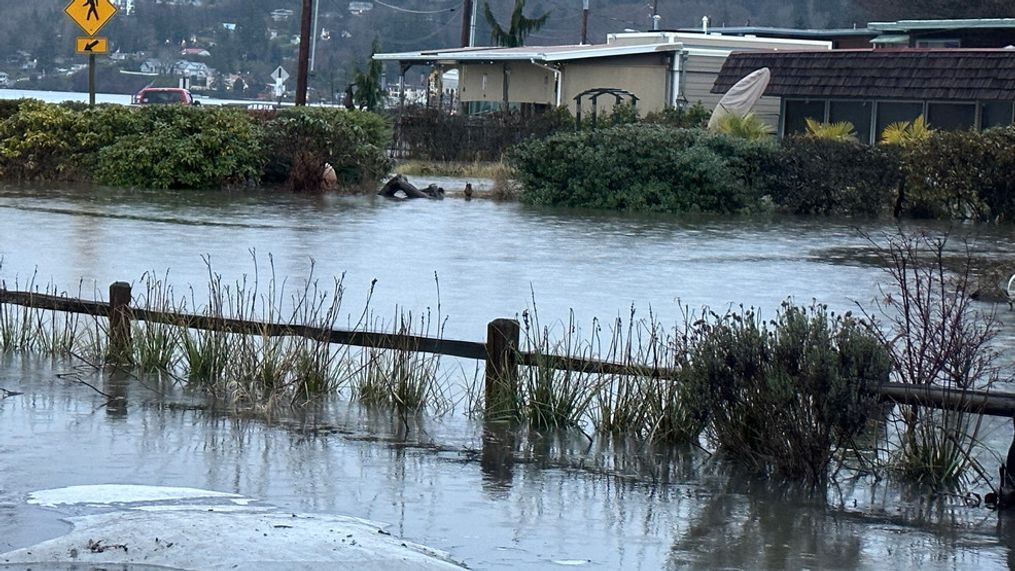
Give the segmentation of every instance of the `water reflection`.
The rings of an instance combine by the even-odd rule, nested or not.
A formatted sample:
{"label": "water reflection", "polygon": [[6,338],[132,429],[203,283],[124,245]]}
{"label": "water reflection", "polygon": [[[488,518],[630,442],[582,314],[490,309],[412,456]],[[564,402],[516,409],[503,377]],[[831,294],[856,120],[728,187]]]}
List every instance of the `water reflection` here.
{"label": "water reflection", "polygon": [[[1014,535],[1007,519],[997,522],[993,513],[931,498],[916,500],[890,488],[857,481],[853,488],[829,492],[835,501],[728,473],[699,449],[653,448],[628,439],[590,439],[579,431],[539,434],[495,424],[483,426],[461,418],[400,417],[377,409],[364,409],[339,399],[292,411],[234,411],[172,387],[106,372],[86,379],[105,391],[127,397],[126,415],[108,410],[105,397],[79,383],[56,377],[63,365],[29,359],[0,367],[0,386],[27,390],[22,397],[0,401],[0,455],[0,535],[9,543],[38,541],[36,529],[60,532],[56,514],[29,511],[22,500],[30,490],[76,484],[113,482],[192,486],[262,498],[286,509],[350,514],[393,524],[392,533],[449,550],[475,568],[535,568],[583,562],[610,569],[808,567],[879,568],[885,560],[904,568],[959,561],[982,567],[1005,567]],[[52,457],[60,457],[60,470],[52,470]]]}
{"label": "water reflection", "polygon": [[122,419],[126,417],[128,412],[128,388],[132,379],[132,375],[125,371],[117,369],[110,372],[103,377],[103,396],[107,397],[107,402],[105,406],[106,413],[109,417],[114,418]]}
{"label": "water reflection", "polygon": [[498,499],[503,499],[507,497],[514,478],[514,462],[516,446],[515,430],[506,423],[500,422],[484,423],[482,437],[482,450],[480,458],[484,489],[491,498]]}

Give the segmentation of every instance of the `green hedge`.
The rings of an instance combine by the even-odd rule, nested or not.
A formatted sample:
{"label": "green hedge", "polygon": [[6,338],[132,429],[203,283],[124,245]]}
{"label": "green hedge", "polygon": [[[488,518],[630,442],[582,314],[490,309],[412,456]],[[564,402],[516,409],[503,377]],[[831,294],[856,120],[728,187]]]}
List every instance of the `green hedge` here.
{"label": "green hedge", "polygon": [[522,199],[531,204],[671,212],[680,211],[737,212],[757,207],[762,196],[768,193],[768,167],[777,163],[777,146],[770,143],[754,143],[732,139],[701,130],[642,124],[555,134],[543,139],[529,141],[513,148],[506,157],[523,187]]}
{"label": "green hedge", "polygon": [[889,146],[871,146],[858,143],[808,137],[791,137],[783,140],[780,166],[778,170],[778,184],[773,185],[773,201],[783,210],[797,214],[848,215],[878,216],[892,213],[901,180],[899,149]]}
{"label": "green hedge", "polygon": [[258,130],[243,110],[224,108],[202,108],[186,106],[152,106],[142,108],[134,114],[136,121],[120,132],[130,133],[112,139],[114,143],[99,149],[94,174],[97,182],[115,186],[165,188],[212,188],[245,183],[258,178],[263,158]]}
{"label": "green hedge", "polygon": [[706,131],[649,124],[636,124],[556,134],[513,147],[506,157],[523,189],[522,200],[531,204],[641,211],[682,212],[686,211],[737,212],[768,205],[788,213],[876,217],[889,215],[1007,221],[1015,216],[1015,126],[986,132],[937,132],[925,140],[905,145],[872,145],[796,136],[780,141],[751,142]]}
{"label": "green hedge", "polygon": [[102,104],[93,108],[46,104],[32,99],[0,104],[0,177],[17,180],[66,180],[93,181],[109,185],[155,188],[212,188],[233,185],[280,182],[305,177],[299,170],[315,173],[311,184],[290,184],[294,189],[318,189],[324,162],[331,162],[347,187],[374,183],[387,172],[389,164],[384,151],[391,133],[383,118],[375,114],[323,108],[287,109],[269,117],[226,107],[153,106],[140,108]]}
{"label": "green hedge", "polygon": [[966,131],[954,132],[938,132],[926,140],[908,146],[903,149],[903,170],[906,179],[904,205],[911,216],[923,217],[1010,221],[1015,219],[1015,126],[978,133]]}

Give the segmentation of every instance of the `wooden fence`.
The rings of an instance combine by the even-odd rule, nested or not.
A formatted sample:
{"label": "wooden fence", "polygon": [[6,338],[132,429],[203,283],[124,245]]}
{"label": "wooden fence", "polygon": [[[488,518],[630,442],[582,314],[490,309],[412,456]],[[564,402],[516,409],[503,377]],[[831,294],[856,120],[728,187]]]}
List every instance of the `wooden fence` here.
{"label": "wooden fence", "polygon": [[[485,361],[485,402],[488,415],[497,417],[512,413],[518,390],[518,366],[538,366],[574,372],[650,377],[662,380],[677,379],[677,370],[631,365],[566,356],[540,354],[520,351],[520,325],[515,319],[496,319],[488,324],[486,343],[377,332],[323,329],[304,325],[254,321],[144,309],[131,307],[131,285],[125,282],[115,282],[109,286],[109,302],[92,301],[28,292],[0,290],[0,302],[28,307],[109,318],[110,355],[123,357],[131,354],[131,320],[177,325],[194,329],[266,336],[294,336],[343,345],[430,353]],[[1015,418],[1015,394],[921,386],[897,383],[884,383],[871,388],[884,402]],[[1009,454],[1015,454],[1015,441]]]}

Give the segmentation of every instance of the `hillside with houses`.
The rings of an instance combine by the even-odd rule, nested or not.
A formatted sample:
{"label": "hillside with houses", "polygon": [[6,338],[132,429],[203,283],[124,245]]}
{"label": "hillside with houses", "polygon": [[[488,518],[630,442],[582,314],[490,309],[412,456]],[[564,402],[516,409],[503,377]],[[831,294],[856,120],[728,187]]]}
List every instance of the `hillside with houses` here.
{"label": "hillside with houses", "polygon": [[[120,11],[100,33],[110,40],[110,56],[99,58],[98,81],[100,91],[129,94],[146,85],[174,85],[184,76],[193,90],[211,95],[247,98],[268,96],[270,71],[281,65],[294,75],[299,39],[300,0],[112,0]],[[800,28],[850,27],[903,12],[922,17],[989,16],[1006,9],[999,0],[976,0],[959,5],[928,0],[913,0],[888,4],[866,0],[690,0],[678,2],[670,0],[591,0],[588,24],[590,37],[595,44],[603,41],[608,33],[652,28],[654,11],[660,28],[673,29],[697,26],[706,15],[713,26],[780,26]],[[392,0],[383,2],[335,0],[319,0],[314,50],[315,70],[310,79],[311,100],[329,100],[341,95],[358,67],[365,67],[375,38],[383,52],[397,52],[458,46],[462,24],[462,0]],[[84,90],[86,57],[74,54],[74,38],[82,34],[64,13],[65,0],[50,0],[9,5],[0,24],[0,85],[33,89]],[[527,37],[528,45],[577,44],[581,25],[581,3],[577,0],[527,0],[526,12],[533,15],[548,14],[547,24]],[[490,44],[490,30],[477,1],[476,45]],[[510,0],[490,0],[491,13],[506,22],[514,3]],[[393,81],[399,70],[387,68],[385,76]]]}
{"label": "hillside with houses", "polygon": [[[109,38],[111,55],[99,58],[98,83],[101,91],[127,93],[152,84],[175,84],[180,77],[187,77],[193,91],[223,96],[253,98],[266,95],[270,71],[280,65],[294,72],[298,43],[300,2],[296,0],[113,0],[120,10],[100,34]],[[365,66],[375,37],[385,52],[456,46],[461,32],[461,0],[402,0],[387,2],[320,0],[315,47],[315,72],[310,79],[311,99],[325,100],[344,90],[356,68]],[[608,32],[651,27],[653,8],[665,27],[694,26],[706,14],[716,23],[803,26],[849,25],[862,16],[848,0],[817,2],[810,0],[748,2],[741,0],[675,2],[661,1],[654,6],[626,0],[593,0],[589,23],[590,37],[603,39]],[[83,90],[85,57],[74,54],[74,38],[82,34],[63,12],[63,0],[10,5],[0,25],[0,47],[5,55],[0,65],[4,86],[36,89]],[[531,36],[528,43],[544,45],[577,43],[580,25],[580,3],[567,0],[528,0],[526,11],[533,14],[549,13],[548,25]],[[513,2],[506,0],[491,1],[491,11],[500,18],[508,18]],[[477,44],[489,43],[489,27],[481,16],[477,20]]]}

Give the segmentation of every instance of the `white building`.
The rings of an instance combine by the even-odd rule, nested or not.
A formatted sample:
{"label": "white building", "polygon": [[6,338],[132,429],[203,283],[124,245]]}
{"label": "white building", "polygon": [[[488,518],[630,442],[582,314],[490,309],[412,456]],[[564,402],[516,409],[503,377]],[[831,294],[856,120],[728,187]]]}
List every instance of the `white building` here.
{"label": "white building", "polygon": [[135,0],[112,0],[112,3],[125,15],[130,15],[134,13],[135,9]]}

